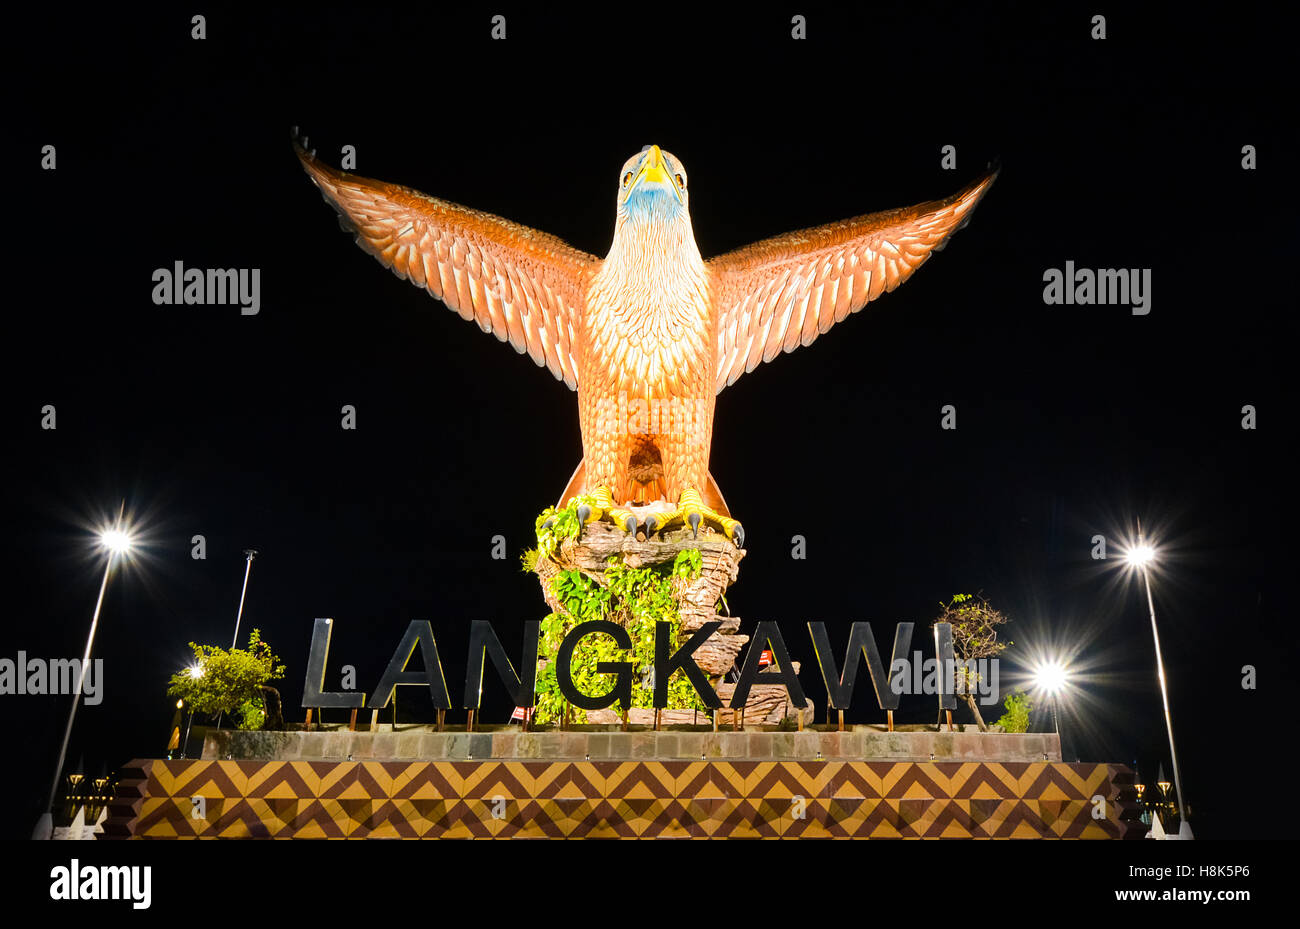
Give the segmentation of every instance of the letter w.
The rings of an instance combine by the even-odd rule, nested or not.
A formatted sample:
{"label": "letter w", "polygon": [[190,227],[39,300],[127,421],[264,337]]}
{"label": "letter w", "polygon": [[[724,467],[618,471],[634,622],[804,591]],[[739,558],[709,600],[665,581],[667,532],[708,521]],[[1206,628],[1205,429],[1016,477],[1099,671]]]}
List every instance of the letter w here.
{"label": "letter w", "polygon": [[[809,623],[808,627],[830,703],[835,709],[846,709],[850,707],[860,659],[865,655],[880,709],[891,710],[898,708],[900,697],[889,685],[890,679],[882,664],[870,623],[856,622],[852,624],[843,673],[838,674],[831,647],[824,623]],[[904,622],[897,625],[891,660],[891,673],[894,661],[906,656],[912,638],[913,622]]]}

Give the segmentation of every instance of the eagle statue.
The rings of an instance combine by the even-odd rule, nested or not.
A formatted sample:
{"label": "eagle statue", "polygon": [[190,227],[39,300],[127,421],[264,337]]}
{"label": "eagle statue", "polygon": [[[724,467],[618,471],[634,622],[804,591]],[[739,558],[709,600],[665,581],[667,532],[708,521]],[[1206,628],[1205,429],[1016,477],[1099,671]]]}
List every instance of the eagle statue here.
{"label": "eagle statue", "polygon": [[295,134],[294,147],[303,167],[359,245],[387,267],[536,362],[577,392],[583,456],[558,504],[580,497],[579,524],[606,519],[627,532],[650,534],[676,524],[717,529],[743,548],[745,530],[732,516],[708,467],[716,395],[759,364],[810,342],[876,298],[901,284],[966,221],[997,176],[992,170],[948,198],[848,219],[767,239],[707,260],[701,255],[692,230],[688,175],[679,158],[653,144],[626,160],[616,179],[614,238],[604,259],[573,248],[555,236],[405,187],[354,175],[322,163]]}

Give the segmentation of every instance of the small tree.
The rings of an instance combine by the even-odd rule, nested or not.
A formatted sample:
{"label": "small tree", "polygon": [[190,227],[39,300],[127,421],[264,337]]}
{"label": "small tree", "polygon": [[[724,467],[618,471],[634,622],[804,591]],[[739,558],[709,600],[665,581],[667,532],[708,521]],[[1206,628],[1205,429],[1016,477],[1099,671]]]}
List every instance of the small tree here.
{"label": "small tree", "polygon": [[1029,723],[1029,714],[1033,705],[1026,694],[1019,689],[1005,697],[1004,704],[1006,711],[1003,716],[998,719],[996,724],[1002,726],[1004,731],[1010,733],[1022,733],[1027,732]]}
{"label": "small tree", "polygon": [[213,715],[226,713],[234,715],[240,729],[283,728],[279,692],[267,682],[284,677],[285,667],[267,644],[261,640],[259,630],[255,629],[250,633],[248,649],[224,649],[214,646],[189,643],[195,654],[196,666],[200,672],[197,676],[187,669],[172,676],[167,695],[184,699],[193,711]]}
{"label": "small tree", "polygon": [[962,663],[995,658],[1013,643],[997,641],[997,628],[1009,621],[1007,616],[994,608],[980,595],[956,594],[948,604],[941,604],[941,613],[931,624],[950,623],[952,628],[954,654],[959,663],[956,672],[955,688],[965,700],[981,732],[989,730],[980,713],[975,697],[980,676],[973,666]]}

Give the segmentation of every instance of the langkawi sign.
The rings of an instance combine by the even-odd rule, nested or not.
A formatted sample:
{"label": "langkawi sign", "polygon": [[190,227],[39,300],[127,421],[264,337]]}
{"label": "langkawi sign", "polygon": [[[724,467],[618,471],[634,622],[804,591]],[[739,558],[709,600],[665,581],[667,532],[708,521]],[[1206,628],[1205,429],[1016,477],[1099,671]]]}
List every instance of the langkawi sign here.
{"label": "langkawi sign", "polygon": [[[881,710],[896,710],[902,693],[936,693],[941,710],[956,708],[955,695],[969,682],[985,704],[997,702],[997,661],[959,662],[954,657],[951,624],[934,624],[936,658],[922,660],[919,650],[908,657],[914,623],[898,623],[888,672],[883,663],[869,622],[853,622],[842,671],[836,661],[824,622],[806,624],[832,709],[849,709],[863,658]],[[389,704],[397,686],[427,686],[436,710],[452,709],[453,705],[430,622],[411,621],[368,702],[364,691],[326,692],[324,686],[333,619],[315,620],[302,703],[303,708],[383,708]],[[480,709],[485,666],[488,660],[517,707],[534,707],[540,624],[536,620],[523,623],[524,646],[518,672],[488,621],[471,621],[462,709]],[[610,621],[589,621],[576,625],[563,640],[556,656],[556,680],[566,700],[584,710],[606,709],[617,702],[627,709],[632,705],[632,687],[639,674],[631,661],[599,662],[596,671],[614,676],[616,683],[606,694],[583,694],[572,679],[572,657],[582,638],[598,633],[611,636],[619,648],[631,651],[633,644],[625,627]],[[777,623],[760,621],[753,635],[729,705],[734,709],[744,708],[753,685],[784,685],[796,707],[807,703]],[[656,623],[653,707],[667,707],[669,679],[678,671],[685,674],[707,707],[718,709],[724,705],[692,655],[723,624],[709,621],[674,652],[669,622]],[[417,648],[422,652],[423,669],[405,670]]]}

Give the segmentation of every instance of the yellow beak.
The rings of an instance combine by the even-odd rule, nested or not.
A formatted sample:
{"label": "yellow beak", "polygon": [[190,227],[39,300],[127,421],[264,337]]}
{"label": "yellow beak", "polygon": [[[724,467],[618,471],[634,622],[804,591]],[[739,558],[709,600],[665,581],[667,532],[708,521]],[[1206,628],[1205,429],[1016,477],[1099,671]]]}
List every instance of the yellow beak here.
{"label": "yellow beak", "polygon": [[656,145],[652,145],[638,175],[637,182],[647,181],[654,182],[670,182],[660,148]]}
{"label": "yellow beak", "polygon": [[683,203],[683,193],[676,180],[670,173],[659,146],[652,144],[636,176],[626,192],[628,196],[642,182],[667,183],[673,191],[679,203]]}

